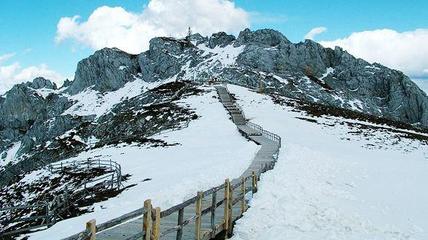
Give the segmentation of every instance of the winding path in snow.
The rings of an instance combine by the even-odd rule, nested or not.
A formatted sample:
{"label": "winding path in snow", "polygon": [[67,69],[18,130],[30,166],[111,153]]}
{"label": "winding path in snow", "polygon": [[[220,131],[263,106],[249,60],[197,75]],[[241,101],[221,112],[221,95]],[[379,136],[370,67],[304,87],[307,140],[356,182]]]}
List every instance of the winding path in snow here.
{"label": "winding path in snow", "polygon": [[[229,92],[226,86],[215,86],[221,102],[230,114],[233,121],[243,136],[261,146],[250,165],[242,174],[240,177],[236,178],[231,181],[232,185],[240,181],[242,177],[246,177],[250,175],[254,172],[259,176],[264,172],[273,168],[278,156],[279,150],[281,146],[281,138],[275,134],[265,130],[261,127],[255,124],[248,122],[241,108],[237,104]],[[131,213],[110,221],[114,226],[108,228],[102,227],[97,229],[106,229],[96,234],[96,240],[137,239],[141,239],[143,221],[141,215],[144,209],[139,209]],[[177,217],[175,214],[161,219],[161,229],[168,229],[177,225]],[[183,239],[194,239],[194,228],[185,227],[183,233]],[[184,208],[184,217],[187,218],[195,215],[194,204]],[[209,218],[202,218],[202,229],[207,228],[211,223]],[[232,208],[234,216],[241,211],[239,203]],[[216,216],[216,221],[223,221],[223,214],[221,210]],[[175,233],[161,239],[176,239]],[[75,239],[76,235],[66,239],[68,240]],[[218,198],[225,198],[220,192]],[[107,225],[105,223],[101,225]],[[122,219],[118,221],[121,217]]]}
{"label": "winding path in snow", "polygon": [[265,130],[261,127],[257,125],[247,121],[243,112],[239,106],[234,100],[225,86],[216,86],[216,89],[219,95],[220,100],[225,107],[231,115],[233,121],[241,133],[248,138],[261,146],[260,150],[257,153],[249,167],[247,169],[241,176],[240,178],[233,180],[236,181],[242,177],[250,175],[253,171],[260,175],[263,170],[269,167],[273,167],[273,166],[277,159],[277,155],[281,146],[281,138],[275,134]]}

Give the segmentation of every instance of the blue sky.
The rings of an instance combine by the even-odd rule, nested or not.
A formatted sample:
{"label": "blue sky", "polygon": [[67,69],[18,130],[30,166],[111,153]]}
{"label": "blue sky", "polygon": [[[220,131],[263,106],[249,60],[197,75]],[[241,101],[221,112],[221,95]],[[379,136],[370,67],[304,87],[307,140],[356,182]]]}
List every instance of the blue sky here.
{"label": "blue sky", "polygon": [[[421,0],[409,1],[391,1],[383,0],[371,1],[355,0],[341,1],[337,0],[301,1],[272,1],[238,0],[234,2],[237,8],[242,8],[249,16],[249,24],[252,29],[265,28],[272,28],[281,31],[293,42],[301,41],[310,30],[316,27],[323,27],[328,30],[315,37],[317,41],[331,41],[348,37],[353,33],[387,28],[399,33],[428,28],[428,18],[426,12],[428,8],[428,1]],[[76,40],[78,37],[69,37],[59,43],[54,40],[57,34],[57,24],[62,17],[81,16],[80,23],[87,21],[88,17],[98,8],[102,6],[120,6],[129,13],[138,15],[147,7],[148,1],[134,0],[66,0],[62,1],[52,0],[2,0],[0,11],[0,57],[13,52],[14,56],[0,62],[0,65],[6,66],[13,63],[19,63],[21,68],[46,64],[48,68],[66,77],[73,76],[78,61],[94,52],[98,46],[90,43],[85,44],[84,40]],[[421,74],[408,70],[413,75],[424,75],[425,66],[419,66]],[[198,0],[184,0],[184,2],[191,3]],[[350,51],[357,53],[359,49],[354,50],[350,46]],[[188,10],[190,15],[193,7],[189,6]],[[402,63],[396,65],[401,68]],[[222,0],[209,0],[213,1],[224,1]],[[348,42],[342,42],[343,46]]]}
{"label": "blue sky", "polygon": [[46,63],[53,69],[60,72],[65,76],[71,76],[75,70],[77,61],[91,54],[95,50],[88,48],[82,48],[73,52],[69,44],[56,44],[54,40],[56,32],[56,27],[58,22],[61,17],[79,15],[86,19],[97,7],[105,5],[112,6],[121,6],[133,11],[140,11],[146,1],[128,0],[111,0],[107,1],[97,0],[66,0],[62,1],[52,0],[43,0],[39,1],[29,0],[2,0],[0,11],[0,30],[2,33],[0,36],[0,55],[7,53],[13,52],[17,53],[17,59],[24,65],[36,65],[42,63]]}

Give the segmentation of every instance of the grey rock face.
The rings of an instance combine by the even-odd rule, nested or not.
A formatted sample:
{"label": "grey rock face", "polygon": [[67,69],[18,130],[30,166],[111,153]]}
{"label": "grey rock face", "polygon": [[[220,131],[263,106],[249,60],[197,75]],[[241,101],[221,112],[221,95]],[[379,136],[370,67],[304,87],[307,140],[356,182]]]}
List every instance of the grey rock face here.
{"label": "grey rock face", "polygon": [[39,89],[43,88],[50,89],[54,90],[58,88],[57,87],[56,84],[42,77],[37,77],[39,78],[35,78],[32,82],[29,82],[25,83],[25,85],[34,89]]}
{"label": "grey rock face", "polygon": [[[55,122],[56,121],[49,122],[48,119],[57,119],[61,118],[60,114],[68,107],[72,104],[68,99],[53,92],[45,97],[38,92],[39,89],[46,89],[55,90],[57,85],[43,78],[37,78],[32,82],[24,83],[16,85],[8,91],[0,105],[0,152],[6,149],[14,142],[21,141],[21,147],[18,153],[22,154],[26,153],[36,145],[43,144],[46,140],[63,133],[74,125],[67,123],[62,125]],[[56,127],[51,128],[52,124]]]}
{"label": "grey rock face", "polygon": [[271,47],[276,46],[282,43],[290,43],[290,42],[284,35],[277,31],[269,29],[256,30],[254,32],[248,29],[246,29],[240,33],[235,44],[238,45],[257,45],[263,47]]}
{"label": "grey rock face", "polygon": [[37,119],[44,118],[43,116],[46,114],[45,99],[38,95],[24,84],[20,84],[14,86],[11,90],[7,92],[6,97],[0,107],[0,123],[3,128],[10,128],[19,129],[22,131],[26,131]]}
{"label": "grey rock face", "polygon": [[235,38],[233,35],[229,35],[224,32],[220,32],[212,35],[209,39],[208,46],[211,48],[215,48],[216,46],[223,47],[227,46],[235,40]]}
{"label": "grey rock face", "polygon": [[198,45],[206,42],[210,39],[207,37],[205,37],[198,33],[194,33],[196,34],[192,34],[189,39],[190,41],[195,42],[196,45]]}
{"label": "grey rock face", "polygon": [[115,48],[111,49],[105,47],[104,49],[97,51],[91,56],[79,62],[76,71],[74,80],[67,90],[70,94],[75,94],[93,85],[93,89],[103,92],[116,90],[122,87],[127,82],[134,80],[135,77],[140,71],[136,54],[132,55]]}
{"label": "grey rock face", "polygon": [[139,66],[141,70],[141,75],[142,79],[148,82],[158,81],[159,80],[168,78],[178,74],[181,68],[180,58],[186,48],[190,48],[191,44],[184,40],[178,41],[174,39],[170,38],[160,37],[162,38],[155,38],[150,41],[150,46],[149,51],[143,53],[138,56],[138,60]]}

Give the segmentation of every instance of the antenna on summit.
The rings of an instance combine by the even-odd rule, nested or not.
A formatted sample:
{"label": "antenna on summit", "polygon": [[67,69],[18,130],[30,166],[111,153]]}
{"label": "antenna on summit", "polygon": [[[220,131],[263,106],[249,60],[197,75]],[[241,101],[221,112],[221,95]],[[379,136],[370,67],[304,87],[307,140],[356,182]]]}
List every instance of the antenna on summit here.
{"label": "antenna on summit", "polygon": [[188,28],[188,32],[186,38],[187,41],[190,42],[190,36],[192,35],[192,31],[190,25]]}

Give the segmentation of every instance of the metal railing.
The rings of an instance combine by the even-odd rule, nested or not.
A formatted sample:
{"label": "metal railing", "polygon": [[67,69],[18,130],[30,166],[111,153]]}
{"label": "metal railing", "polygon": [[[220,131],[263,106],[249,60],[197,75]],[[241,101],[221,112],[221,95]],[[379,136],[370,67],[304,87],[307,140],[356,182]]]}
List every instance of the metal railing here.
{"label": "metal railing", "polygon": [[97,184],[107,182],[107,185],[110,185],[112,189],[120,189],[122,185],[121,180],[122,173],[121,172],[121,165],[114,161],[110,160],[105,160],[97,159],[93,160],[89,159],[88,160],[72,161],[63,161],[58,163],[54,163],[47,166],[47,169],[52,173],[58,173],[62,171],[70,171],[88,170],[96,168],[102,169],[110,173],[91,179],[90,179],[79,185],[79,187],[84,187],[85,189],[89,186],[93,186]]}
{"label": "metal railing", "polygon": [[247,122],[247,126],[253,129],[261,132],[263,136],[264,136],[269,139],[278,143],[281,148],[281,138],[280,136],[276,134],[271,132],[264,129],[259,125],[251,122]]}
{"label": "metal railing", "polygon": [[[0,218],[4,218],[0,223],[6,226],[12,224],[28,224],[29,226],[9,231],[0,231],[0,236],[7,236],[29,231],[36,229],[40,230],[45,227],[48,228],[62,218],[61,214],[68,210],[73,204],[93,195],[96,190],[103,189],[119,190],[122,186],[121,180],[122,176],[120,164],[110,160],[98,160],[66,161],[50,164],[46,168],[52,173],[59,173],[63,171],[76,171],[90,170],[96,168],[102,169],[108,173],[91,179],[86,180],[75,187],[74,185],[72,190],[68,189],[66,185],[64,188],[64,193],[55,196],[53,200],[48,202],[46,201],[34,204],[0,208]],[[20,212],[29,212],[26,217],[13,217]],[[40,212],[45,212],[42,216]]]}

